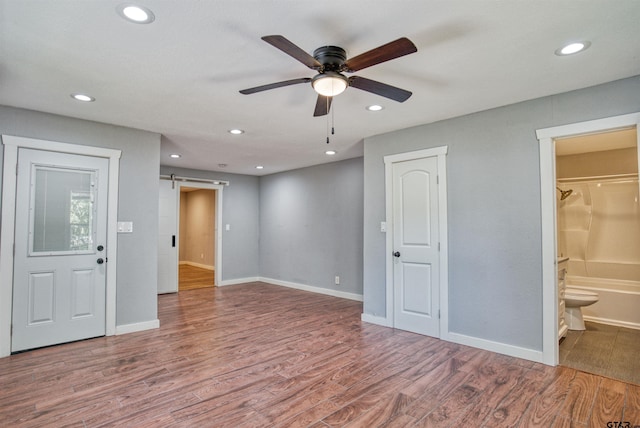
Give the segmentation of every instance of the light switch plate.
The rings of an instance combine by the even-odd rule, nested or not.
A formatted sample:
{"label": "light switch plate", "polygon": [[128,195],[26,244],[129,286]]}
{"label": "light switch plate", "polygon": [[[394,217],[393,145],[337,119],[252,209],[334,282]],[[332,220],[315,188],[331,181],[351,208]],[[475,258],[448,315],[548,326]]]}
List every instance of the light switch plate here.
{"label": "light switch plate", "polygon": [[132,233],[133,231],[133,222],[118,222],[117,225],[117,232],[120,233]]}

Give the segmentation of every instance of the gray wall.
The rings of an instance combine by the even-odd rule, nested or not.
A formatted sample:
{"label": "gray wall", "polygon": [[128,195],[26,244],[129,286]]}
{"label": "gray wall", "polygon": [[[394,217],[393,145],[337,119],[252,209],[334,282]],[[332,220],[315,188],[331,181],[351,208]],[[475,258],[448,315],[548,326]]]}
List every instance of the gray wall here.
{"label": "gray wall", "polygon": [[[263,277],[362,295],[363,173],[363,157],[260,177],[260,275]],[[334,285],[334,276],[340,276],[340,285]]]}
{"label": "gray wall", "polygon": [[[157,246],[158,224],[158,174],[160,154],[160,135],[153,133],[10,107],[0,106],[0,134],[20,136],[76,144],[122,150],[118,209],[118,221],[132,221],[135,226],[132,234],[118,234],[118,256],[116,325],[122,325],[157,320]],[[0,153],[0,166],[3,157]]]}
{"label": "gray wall", "polygon": [[[223,229],[222,234],[222,281],[255,277],[259,276],[259,257],[258,252],[259,230],[259,177],[162,166],[160,168],[161,174],[172,174],[189,177],[229,181],[230,184],[223,189],[222,216]],[[225,223],[230,225],[230,231],[223,230]]]}
{"label": "gray wall", "polygon": [[385,235],[379,231],[379,222],[385,220],[383,156],[415,150],[447,145],[449,149],[447,158],[449,262],[449,325],[452,332],[535,350],[542,350],[542,283],[539,148],[535,133],[537,129],[640,111],[640,76],[589,88],[548,97],[365,139],[364,193],[364,313],[383,316],[385,312]]}

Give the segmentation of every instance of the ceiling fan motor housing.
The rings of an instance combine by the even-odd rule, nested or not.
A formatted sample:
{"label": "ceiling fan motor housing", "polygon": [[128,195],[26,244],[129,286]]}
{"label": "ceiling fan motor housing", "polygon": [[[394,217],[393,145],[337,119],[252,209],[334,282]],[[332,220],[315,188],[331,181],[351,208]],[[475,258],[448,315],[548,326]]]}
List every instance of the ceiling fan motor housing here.
{"label": "ceiling fan motor housing", "polygon": [[324,46],[314,50],[313,57],[324,66],[321,71],[333,71],[340,72],[347,58],[345,49],[335,46]]}

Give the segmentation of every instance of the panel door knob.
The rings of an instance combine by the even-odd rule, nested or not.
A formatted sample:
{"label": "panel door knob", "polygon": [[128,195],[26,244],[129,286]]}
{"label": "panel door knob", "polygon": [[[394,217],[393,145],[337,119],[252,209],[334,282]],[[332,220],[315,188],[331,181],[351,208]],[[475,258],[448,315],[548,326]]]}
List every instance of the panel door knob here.
{"label": "panel door knob", "polygon": [[400,257],[401,254],[399,253],[401,252],[395,251],[393,254],[394,257]]}
{"label": "panel door knob", "polygon": [[104,250],[104,249],[103,245],[98,245],[97,247],[97,251],[101,251],[100,252]]}
{"label": "panel door knob", "polygon": [[100,265],[104,263],[104,260],[102,258],[98,258],[97,260],[97,264],[101,264]]}

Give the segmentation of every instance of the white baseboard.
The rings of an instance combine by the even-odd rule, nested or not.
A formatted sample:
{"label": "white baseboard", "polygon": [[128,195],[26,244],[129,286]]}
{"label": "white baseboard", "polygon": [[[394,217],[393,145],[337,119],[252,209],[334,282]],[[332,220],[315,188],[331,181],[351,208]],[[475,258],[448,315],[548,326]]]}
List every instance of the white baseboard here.
{"label": "white baseboard", "polygon": [[604,318],[595,317],[593,316],[583,315],[583,320],[597,323],[622,327],[633,329],[640,330],[640,324],[632,322],[623,321]]}
{"label": "white baseboard", "polygon": [[[521,358],[537,362],[542,362],[543,355],[542,351],[537,351],[497,342],[487,340],[455,333],[449,333],[444,337],[439,338],[442,340],[447,341],[502,354],[514,357]],[[360,316],[362,321],[386,327],[393,328],[393,322],[385,317],[383,317],[364,313]]]}
{"label": "white baseboard", "polygon": [[361,314],[361,321],[386,327],[393,327],[392,323],[388,318],[369,314],[365,313]]}
{"label": "white baseboard", "polygon": [[216,286],[222,287],[220,286],[225,286],[241,284],[260,281],[260,277],[249,277],[247,278],[242,278],[227,280],[222,281]]}
{"label": "white baseboard", "polygon": [[160,327],[160,323],[158,319],[155,320],[142,322],[138,323],[128,324],[116,326],[116,335],[118,335],[136,332],[153,329],[156,329]]}
{"label": "white baseboard", "polygon": [[261,277],[257,280],[267,283],[296,289],[306,291],[348,299],[363,302],[363,296],[360,294],[351,293],[342,291],[324,288],[302,284],[279,280],[274,279],[270,278]]}
{"label": "white baseboard", "polygon": [[187,261],[181,261],[180,260],[179,265],[188,265],[204,269],[213,271],[215,270],[215,266],[210,265],[200,264],[195,262]]}
{"label": "white baseboard", "polygon": [[461,334],[448,332],[446,336],[440,339],[485,350],[527,360],[543,363],[543,352],[530,349],[474,337],[468,336]]}

